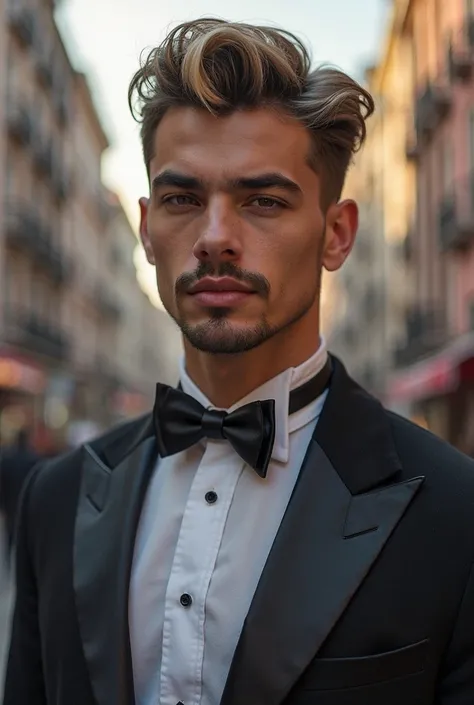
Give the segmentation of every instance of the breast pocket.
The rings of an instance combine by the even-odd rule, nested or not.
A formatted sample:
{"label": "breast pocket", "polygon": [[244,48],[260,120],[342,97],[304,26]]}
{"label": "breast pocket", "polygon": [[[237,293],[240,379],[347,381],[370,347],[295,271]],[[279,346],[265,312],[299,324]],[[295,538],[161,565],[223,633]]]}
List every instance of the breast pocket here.
{"label": "breast pocket", "polygon": [[386,705],[393,703],[407,705],[421,705],[423,701],[422,691],[423,681],[418,676],[423,673],[428,655],[429,640],[427,639],[397,650],[364,657],[348,658],[315,659],[301,681],[298,690],[304,695],[302,703],[328,704],[337,703],[343,705],[347,702],[353,705],[379,703]]}

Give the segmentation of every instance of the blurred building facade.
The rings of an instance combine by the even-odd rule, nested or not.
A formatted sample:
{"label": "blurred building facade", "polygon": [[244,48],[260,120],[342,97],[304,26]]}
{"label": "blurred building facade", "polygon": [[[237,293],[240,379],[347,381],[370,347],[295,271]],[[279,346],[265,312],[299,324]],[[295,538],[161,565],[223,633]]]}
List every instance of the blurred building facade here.
{"label": "blurred building facade", "polygon": [[73,441],[106,427],[121,418],[140,413],[151,407],[156,380],[172,381],[175,375],[179,336],[138,286],[133,260],[137,240],[118,198],[104,187],[101,178],[101,158],[110,144],[92,99],[86,76],[74,70],[54,20],[54,1],[0,0],[0,86],[3,98],[0,102],[0,432],[3,438],[24,421],[34,427],[43,446]]}
{"label": "blurred building facade", "polygon": [[347,361],[351,372],[357,380],[378,396],[383,396],[392,367],[394,350],[404,336],[406,308],[410,299],[410,279],[408,274],[405,237],[413,218],[415,203],[415,179],[413,166],[407,161],[405,154],[408,128],[407,117],[411,111],[412,89],[412,70],[407,38],[399,31],[400,15],[399,8],[395,4],[379,64],[366,71],[366,83],[376,102],[376,112],[369,122],[366,142],[363,149],[356,157],[347,179],[344,197],[353,198],[359,203],[360,221],[358,236],[351,257],[337,275],[337,283],[343,302],[338,320],[331,336],[331,347]]}
{"label": "blurred building facade", "polygon": [[[341,276],[342,288],[350,302],[336,332],[342,330],[354,316],[353,302],[360,299],[353,292],[352,276],[360,289],[366,288],[384,271],[386,309],[376,326],[385,331],[385,348],[380,357],[381,373],[374,389],[390,407],[412,417],[468,453],[474,453],[474,2],[463,0],[393,0],[391,21],[380,63],[370,73],[367,81],[377,100],[379,116],[373,119],[367,144],[357,161],[347,185],[361,203],[361,236],[367,228],[375,240],[384,243],[374,267],[362,269],[355,257]],[[371,336],[365,334],[363,309],[356,314],[359,345],[368,349],[360,357],[373,361],[376,347]],[[366,177],[368,163],[373,165],[372,179]],[[382,217],[368,215],[367,207]]]}

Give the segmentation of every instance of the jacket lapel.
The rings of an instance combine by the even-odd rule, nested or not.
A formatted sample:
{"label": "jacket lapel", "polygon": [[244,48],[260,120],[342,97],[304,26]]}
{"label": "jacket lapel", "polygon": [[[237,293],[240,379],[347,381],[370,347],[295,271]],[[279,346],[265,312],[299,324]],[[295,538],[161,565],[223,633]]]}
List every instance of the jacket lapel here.
{"label": "jacket lapel", "polygon": [[74,559],[74,585],[79,626],[84,652],[97,705],[134,705],[134,691],[128,625],[128,590],[136,530],[145,493],[156,459],[154,440],[151,436],[151,424],[149,417],[134,423],[127,433],[122,429],[119,445],[112,432],[105,443],[86,445],[83,451],[82,479],[75,524]]}
{"label": "jacket lapel", "polygon": [[399,460],[394,448],[386,413],[379,404],[353,383],[336,359],[334,376],[325,406],[303,464],[299,479],[269,556],[240,638],[222,700],[220,705],[240,705],[247,702],[257,705],[279,705],[311,662],[341,616],[423,482],[422,476],[401,482]]}

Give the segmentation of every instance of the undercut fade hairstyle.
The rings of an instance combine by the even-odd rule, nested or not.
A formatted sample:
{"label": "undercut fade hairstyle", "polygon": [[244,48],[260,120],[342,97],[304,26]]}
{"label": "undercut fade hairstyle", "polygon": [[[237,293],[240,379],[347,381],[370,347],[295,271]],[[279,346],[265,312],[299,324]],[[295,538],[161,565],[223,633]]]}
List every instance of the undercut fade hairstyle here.
{"label": "undercut fade hairstyle", "polygon": [[309,52],[297,37],[284,30],[208,18],[180,24],[170,32],[162,44],[142,55],[140,67],[131,80],[128,93],[129,105],[133,116],[141,125],[141,138],[145,164],[148,171],[153,154],[156,129],[164,115],[170,108],[189,106],[204,109],[217,116],[225,116],[237,111],[267,107],[279,109],[301,122],[312,135],[312,149],[308,157],[310,166],[321,176],[321,205],[324,210],[341,196],[347,171],[353,156],[361,148],[366,136],[366,120],[374,112],[374,102],[370,93],[345,73],[332,67],[322,66],[312,70]]}

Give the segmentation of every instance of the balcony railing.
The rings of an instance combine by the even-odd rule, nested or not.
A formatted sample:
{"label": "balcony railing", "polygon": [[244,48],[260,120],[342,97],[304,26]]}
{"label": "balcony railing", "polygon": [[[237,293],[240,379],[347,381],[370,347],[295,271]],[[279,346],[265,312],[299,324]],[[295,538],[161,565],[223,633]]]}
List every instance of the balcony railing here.
{"label": "balcony railing", "polygon": [[39,227],[39,235],[36,247],[36,261],[46,270],[53,281],[57,284],[62,284],[71,276],[72,272],[71,264],[55,241],[52,227],[43,223]]}
{"label": "balcony railing", "polygon": [[6,319],[6,338],[8,342],[32,352],[59,360],[67,359],[70,352],[70,342],[68,337],[59,325],[48,320],[36,312],[21,307],[14,310],[9,310]]}
{"label": "balcony railing", "polygon": [[448,114],[451,108],[452,102],[451,88],[440,79],[433,82],[427,82],[424,88],[417,97],[415,112],[415,123],[417,144],[420,144],[431,138],[434,132]]}
{"label": "balcony railing", "polygon": [[31,8],[18,6],[16,2],[11,4],[8,13],[8,20],[11,29],[16,35],[26,46],[30,46],[34,43],[36,26],[34,14]]}
{"label": "balcony railing", "polygon": [[448,76],[452,82],[459,80],[466,81],[470,79],[473,73],[474,61],[474,17],[471,16],[466,18],[461,30],[454,35],[450,43],[448,50],[447,62],[448,66]]}
{"label": "balcony railing", "polygon": [[445,319],[441,311],[433,306],[415,306],[410,308],[407,312],[405,321],[406,325],[406,339],[404,344],[395,350],[395,366],[400,367],[408,366],[425,356],[441,347],[446,342],[447,336]]}
{"label": "balcony railing", "polygon": [[52,144],[50,142],[43,139],[39,139],[34,152],[34,159],[37,170],[48,177],[52,177],[53,175],[54,160]]}
{"label": "balcony railing", "polygon": [[447,194],[440,206],[438,216],[438,234],[440,251],[445,252],[455,250],[462,250],[470,246],[474,241],[474,170],[468,177],[455,183],[451,193]]}
{"label": "balcony railing", "polygon": [[7,242],[10,246],[15,247],[27,252],[33,257],[35,262],[47,272],[54,283],[59,284],[63,283],[72,275],[72,265],[61,250],[55,240],[52,227],[41,220],[37,213],[30,209],[21,206],[7,203],[6,208],[5,230]]}
{"label": "balcony railing", "polygon": [[22,144],[28,144],[31,142],[33,131],[33,125],[30,113],[26,106],[27,105],[16,104],[14,103],[9,105],[7,111],[7,125],[10,136],[14,139]]}
{"label": "balcony railing", "polygon": [[38,76],[43,85],[48,88],[52,87],[54,79],[54,75],[53,62],[52,55],[48,53],[44,50],[38,49],[39,54],[37,59],[36,68]]}
{"label": "balcony railing", "polygon": [[19,208],[12,208],[8,202],[5,208],[5,233],[7,244],[13,247],[31,249],[34,247],[34,242],[36,234],[35,224],[31,220],[23,209]]}

